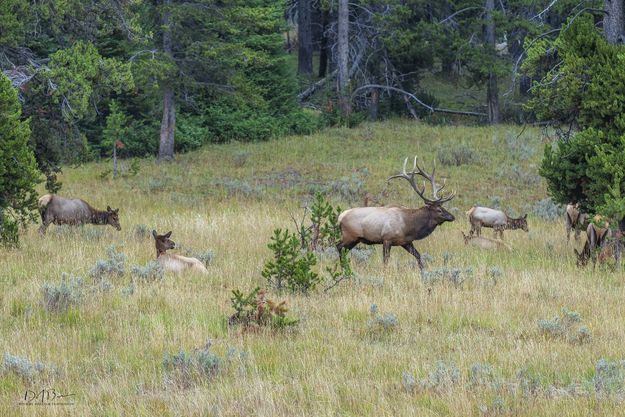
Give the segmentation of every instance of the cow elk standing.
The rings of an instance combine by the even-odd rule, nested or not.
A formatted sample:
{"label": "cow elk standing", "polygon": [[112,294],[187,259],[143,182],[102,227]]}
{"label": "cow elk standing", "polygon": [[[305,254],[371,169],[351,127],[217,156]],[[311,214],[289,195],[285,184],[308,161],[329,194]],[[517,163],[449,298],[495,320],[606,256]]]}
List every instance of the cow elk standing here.
{"label": "cow elk standing", "polygon": [[[593,269],[595,268],[598,256],[601,263],[614,255],[609,240],[612,235],[608,221],[602,222],[595,216],[595,223],[590,223],[587,228],[586,232],[587,238],[581,253],[574,249],[577,259],[576,263],[578,267],[585,267],[591,258],[593,262]],[[596,225],[597,222],[602,225]]]}
{"label": "cow elk standing", "polygon": [[493,228],[495,237],[496,239],[498,232],[503,241],[503,231],[506,229],[514,230],[519,228],[528,233],[527,214],[519,218],[513,218],[509,217],[502,211],[480,206],[473,206],[467,213],[471,226],[470,237],[477,233],[477,237],[481,235],[481,228],[484,227]]}
{"label": "cow elk standing", "polygon": [[208,271],[202,262],[195,258],[166,253],[167,250],[175,248],[175,242],[170,239],[172,232],[170,231],[163,235],[158,235],[156,231],[153,229],[152,234],[155,240],[155,244],[157,253],[157,260],[164,272],[173,272],[178,273],[189,270],[197,273],[208,274]]}
{"label": "cow elk standing", "polygon": [[496,250],[500,249],[511,250],[510,246],[507,245],[504,241],[496,239],[492,239],[485,237],[476,236],[472,236],[471,234],[467,236],[464,232],[460,232],[462,233],[465,245],[472,245],[478,247],[482,249],[491,250]]}
{"label": "cow elk standing", "polygon": [[45,235],[47,228],[50,224],[63,225],[61,224],[78,225],[83,224],[110,225],[119,231],[121,230],[118,213],[120,209],[112,209],[108,205],[106,211],[102,211],[94,208],[82,199],[69,199],[50,194],[46,194],[38,199],[38,206],[42,221],[39,231],[41,236]]}
{"label": "cow elk standing", "polygon": [[588,219],[587,215],[579,210],[579,204],[578,203],[574,204],[567,204],[566,209],[565,216],[565,220],[567,236],[567,244],[570,240],[570,234],[573,229],[575,241],[579,241],[581,231],[586,224]]}
{"label": "cow elk standing", "polygon": [[[368,245],[377,244],[383,244],[383,263],[387,264],[392,246],[400,246],[416,258],[418,265],[422,270],[423,266],[420,254],[415,248],[412,241],[426,238],[440,225],[445,222],[451,222],[455,220],[454,216],[445,209],[442,204],[455,198],[455,191],[443,196],[439,195],[445,185],[439,187],[435,180],[435,167],[429,175],[417,165],[417,157],[415,156],[412,172],[406,173],[407,158],[404,160],[403,173],[389,177],[388,181],[398,178],[407,180],[411,187],[424,202],[426,206],[416,209],[395,206],[375,207],[360,207],[347,210],[341,213],[338,219],[341,230],[342,238],[337,247],[339,254],[343,248],[350,250],[360,242]],[[422,189],[415,183],[415,175],[422,177],[431,183],[433,190],[433,199],[425,198],[425,181]]]}

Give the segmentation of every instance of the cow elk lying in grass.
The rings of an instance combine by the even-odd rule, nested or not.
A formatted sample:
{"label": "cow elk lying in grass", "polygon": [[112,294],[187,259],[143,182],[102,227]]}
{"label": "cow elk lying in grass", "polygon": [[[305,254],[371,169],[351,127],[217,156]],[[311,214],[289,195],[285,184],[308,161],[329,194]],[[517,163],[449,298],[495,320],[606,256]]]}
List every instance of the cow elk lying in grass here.
{"label": "cow elk lying in grass", "polygon": [[101,211],[92,207],[86,201],[79,199],[69,199],[50,194],[46,194],[38,199],[38,207],[42,220],[42,224],[39,229],[40,236],[45,235],[47,228],[50,224],[63,225],[61,224],[78,225],[83,224],[110,225],[119,231],[121,230],[118,214],[119,209],[112,209],[108,205],[106,211]]}
{"label": "cow elk lying in grass", "polygon": [[[359,243],[383,245],[383,263],[387,264],[392,246],[401,246],[417,259],[418,265],[422,270],[423,266],[420,254],[415,248],[412,241],[426,238],[440,225],[445,222],[451,222],[455,220],[454,216],[441,205],[455,197],[455,191],[443,196],[438,195],[445,186],[439,186],[435,180],[435,167],[429,175],[417,165],[417,157],[415,156],[412,172],[406,173],[407,157],[404,162],[403,173],[389,177],[388,181],[397,178],[406,179],[411,187],[424,202],[426,206],[416,209],[394,206],[352,208],[341,213],[338,219],[342,236],[337,248],[340,253],[343,248],[350,250]],[[415,175],[422,177],[430,182],[433,189],[433,199],[425,198],[425,182],[422,189],[415,183]]]}
{"label": "cow elk lying in grass", "polygon": [[582,213],[579,209],[579,203],[574,204],[567,204],[566,209],[565,216],[565,220],[567,236],[567,244],[570,240],[570,234],[573,229],[575,241],[579,241],[581,230],[586,226],[588,219],[587,213]]}
{"label": "cow elk lying in grass", "polygon": [[157,253],[157,260],[164,272],[172,272],[179,273],[185,271],[192,271],[197,273],[208,274],[208,271],[202,262],[198,259],[184,256],[166,253],[167,250],[175,248],[175,242],[170,239],[172,232],[170,231],[163,235],[158,235],[156,231],[153,229],[152,234],[155,240],[155,244]]}
{"label": "cow elk lying in grass", "polygon": [[[605,221],[599,226],[594,223],[589,224],[586,231],[587,237],[586,241],[581,253],[574,249],[577,259],[577,267],[585,267],[591,258],[593,262],[593,269],[595,268],[598,256],[600,263],[605,261],[613,256],[612,244],[609,241],[612,236],[612,232],[607,221]],[[620,232],[616,234],[618,239],[620,237]],[[597,217],[594,218],[598,221]]]}
{"label": "cow elk lying in grass", "polygon": [[471,227],[470,236],[477,234],[478,238],[481,234],[481,228],[484,227],[493,228],[495,239],[498,233],[503,241],[503,231],[506,229],[514,230],[519,228],[528,233],[527,214],[519,218],[510,218],[502,211],[480,206],[473,206],[467,213]]}
{"label": "cow elk lying in grass", "polygon": [[497,250],[502,249],[507,250],[511,250],[510,246],[501,240],[477,236],[473,236],[470,234],[467,236],[464,232],[460,232],[462,233],[465,245],[469,244],[478,247],[482,249],[491,250]]}

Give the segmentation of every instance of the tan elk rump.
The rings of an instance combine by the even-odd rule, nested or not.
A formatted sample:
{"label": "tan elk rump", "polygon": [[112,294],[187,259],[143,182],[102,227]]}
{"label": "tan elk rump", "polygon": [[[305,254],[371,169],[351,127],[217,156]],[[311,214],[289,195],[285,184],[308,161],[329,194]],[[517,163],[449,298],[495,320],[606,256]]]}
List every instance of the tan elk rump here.
{"label": "tan elk rump", "polygon": [[196,258],[182,256],[180,255],[166,253],[167,250],[175,248],[175,242],[170,239],[172,232],[170,231],[163,235],[158,235],[156,231],[153,229],[152,234],[155,240],[155,244],[157,253],[157,260],[164,272],[169,272],[180,273],[186,271],[190,271],[203,274],[208,274],[208,271],[202,262]]}
{"label": "tan elk rump", "polygon": [[567,242],[571,241],[570,240],[570,234],[573,229],[574,231],[574,237],[576,241],[579,241],[581,231],[587,222],[588,218],[587,214],[581,212],[579,208],[579,203],[576,204],[567,204],[566,209],[565,216],[565,220],[567,236]]}
{"label": "tan elk rump", "polygon": [[109,206],[103,211],[96,209],[83,200],[79,199],[69,199],[55,195],[47,194],[39,198],[38,203],[38,208],[43,222],[38,231],[42,236],[46,234],[47,227],[51,224],[61,225],[65,224],[74,225],[86,224],[105,225],[110,225],[119,231],[121,228],[118,215],[119,209],[113,209]]}
{"label": "tan elk rump", "polygon": [[516,229],[521,229],[526,232],[528,232],[527,220],[527,214],[519,218],[512,218],[506,215],[503,211],[479,206],[473,206],[467,213],[471,227],[470,236],[476,235],[481,236],[481,227],[493,228],[495,237],[496,239],[498,233],[503,240],[503,231],[507,229],[513,230]]}
{"label": "tan elk rump", "polygon": [[[593,269],[596,265],[598,255],[600,262],[604,261],[613,256],[613,252],[609,240],[612,236],[611,230],[607,221],[601,222],[598,217],[595,217],[595,223],[591,223],[587,227],[586,232],[587,238],[581,253],[574,249],[577,259],[577,267],[585,267],[591,258],[593,262]],[[599,226],[595,224],[597,222],[602,225]]]}
{"label": "tan elk rump", "polygon": [[[359,243],[383,245],[383,262],[387,264],[392,246],[400,246],[415,257],[420,268],[423,268],[420,254],[415,248],[412,241],[427,238],[441,223],[454,221],[454,216],[441,205],[455,197],[455,191],[445,196],[439,196],[440,191],[445,187],[437,184],[435,180],[435,167],[429,175],[417,165],[417,157],[415,157],[412,172],[406,173],[406,166],[408,158],[404,161],[402,174],[391,176],[388,180],[399,178],[405,179],[426,205],[417,209],[394,206],[376,207],[360,207],[347,210],[341,213],[338,219],[342,236],[337,248],[340,253],[343,248],[350,250]],[[429,181],[432,185],[434,199],[429,199],[424,196],[425,185],[421,188],[415,184],[415,174]]]}

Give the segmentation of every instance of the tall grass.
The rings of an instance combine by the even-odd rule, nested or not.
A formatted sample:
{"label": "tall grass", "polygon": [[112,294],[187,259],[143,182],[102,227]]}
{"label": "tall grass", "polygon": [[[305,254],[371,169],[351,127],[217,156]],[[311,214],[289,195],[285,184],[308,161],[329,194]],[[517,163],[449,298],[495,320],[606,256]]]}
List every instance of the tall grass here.
{"label": "tall grass", "polygon": [[[80,232],[96,225],[38,237],[34,224],[22,237],[22,249],[0,253],[0,352],[37,362],[54,364],[55,372],[25,380],[14,372],[0,372],[0,416],[32,415],[184,416],[405,415],[624,415],[622,372],[610,371],[610,390],[593,391],[593,381],[607,373],[600,365],[625,359],[624,290],[622,274],[600,267],[596,271],[576,269],[571,244],[566,245],[563,220],[547,221],[531,214],[537,202],[547,197],[544,184],[500,176],[515,164],[518,171],[535,176],[543,144],[537,131],[529,129],[518,139],[524,146],[507,146],[518,133],[518,127],[472,128],[414,126],[412,122],[392,121],[351,130],[339,129],[264,143],[209,146],[166,165],[143,159],[138,176],[103,181],[98,174],[107,167],[104,163],[64,169],[62,195],[83,197],[96,207],[120,207],[122,231],[100,226],[98,235]],[[398,170],[404,158],[418,153],[429,169],[433,156],[458,143],[468,144],[479,154],[479,165],[438,166],[439,178],[447,177],[447,188],[458,190],[458,197],[449,204],[457,218],[414,246],[429,254],[427,269],[472,269],[459,286],[446,280],[423,280],[409,253],[394,247],[388,267],[383,267],[380,247],[365,263],[351,262],[358,276],[380,278],[348,280],[327,293],[316,291],[306,295],[284,295],[293,316],[301,319],[296,332],[244,332],[226,324],[232,312],[229,301],[232,289],[250,290],[262,284],[261,269],[271,254],[266,245],[274,229],[292,227],[290,213],[299,213],[310,191],[368,168],[361,187],[389,204],[421,205],[405,183],[393,183],[383,193],[386,178]],[[161,280],[134,280],[130,270],[111,279],[111,291],[89,292],[81,303],[65,310],[48,312],[40,294],[45,282],[57,282],[63,273],[86,277],[111,245],[127,257],[127,265],[147,265],[155,256],[154,242],[142,230],[174,231],[177,244],[200,251],[215,251],[208,275],[167,275]],[[499,195],[502,208],[529,213],[530,232],[505,231],[512,252],[483,252],[464,244],[460,232],[469,230],[464,213],[472,204],[489,202]],[[191,384],[169,384],[163,356],[185,351],[194,358],[210,338],[212,354],[224,359],[230,349],[246,353],[246,359],[205,377],[199,372]],[[565,308],[580,314],[593,339],[582,344],[543,334],[536,322],[557,316]],[[25,389],[49,388],[73,395],[74,406],[18,406]],[[384,337],[372,337],[367,331],[372,303],[383,313],[391,312],[400,324]],[[440,390],[435,383],[440,362],[454,368],[453,381]],[[490,382],[474,383],[474,364],[485,364],[499,385]],[[237,181],[261,192],[251,194],[231,192],[224,187]],[[343,200],[344,194],[327,194],[344,208],[362,203]],[[322,272],[331,261],[321,261],[317,269]],[[241,163],[241,154],[250,155]]]}

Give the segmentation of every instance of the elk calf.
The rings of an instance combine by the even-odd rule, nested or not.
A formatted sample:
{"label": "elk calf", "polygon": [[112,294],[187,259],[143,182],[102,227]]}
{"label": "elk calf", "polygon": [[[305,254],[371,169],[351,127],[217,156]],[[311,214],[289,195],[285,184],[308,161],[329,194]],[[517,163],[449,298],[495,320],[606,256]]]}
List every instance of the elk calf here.
{"label": "elk calf", "polygon": [[467,236],[464,232],[460,232],[462,233],[465,245],[469,244],[483,249],[492,250],[496,250],[500,249],[511,250],[510,246],[507,245],[504,241],[500,240],[483,237],[477,237],[470,234]]}
{"label": "elk calf", "polygon": [[102,211],[94,208],[82,199],[69,199],[50,194],[46,194],[38,199],[38,207],[42,220],[42,224],[39,229],[40,236],[45,235],[47,228],[50,224],[60,225],[65,224],[75,225],[82,224],[109,225],[120,231],[121,227],[118,214],[119,209],[112,209],[108,205],[106,211]]}
{"label": "elk calf", "polygon": [[567,204],[566,209],[565,215],[565,219],[567,238],[567,244],[570,240],[570,234],[573,229],[574,231],[574,237],[576,241],[579,241],[581,231],[588,221],[588,217],[586,213],[582,213],[579,209],[579,203],[573,204]]}
{"label": "elk calf", "polygon": [[208,274],[208,271],[202,262],[195,258],[166,253],[167,250],[175,248],[175,242],[169,239],[172,233],[171,231],[163,235],[158,235],[156,231],[153,229],[152,234],[155,240],[155,244],[157,253],[157,261],[165,272],[173,272],[178,273],[189,270],[197,273]]}
{"label": "elk calf", "polygon": [[470,237],[477,233],[477,237],[481,235],[481,228],[484,227],[493,228],[495,239],[498,233],[503,241],[503,231],[506,229],[514,230],[519,228],[528,233],[527,214],[519,218],[510,218],[502,211],[480,206],[473,206],[467,213],[471,226]]}
{"label": "elk calf", "polygon": [[[387,264],[392,246],[400,246],[416,258],[418,265],[422,270],[423,266],[420,254],[413,245],[412,241],[423,239],[430,235],[441,223],[454,221],[455,217],[441,205],[455,197],[455,191],[445,196],[439,196],[439,192],[445,187],[437,184],[435,180],[435,168],[429,175],[417,165],[417,157],[415,156],[412,172],[406,173],[407,157],[404,162],[403,173],[392,176],[387,180],[402,178],[408,181],[411,187],[424,202],[426,206],[416,209],[395,206],[375,207],[360,207],[347,210],[341,213],[338,219],[342,237],[337,249],[340,253],[343,248],[350,250],[359,243],[383,245],[383,263]],[[425,183],[422,189],[415,183],[415,174],[428,180],[432,184],[434,200],[425,197]]]}

